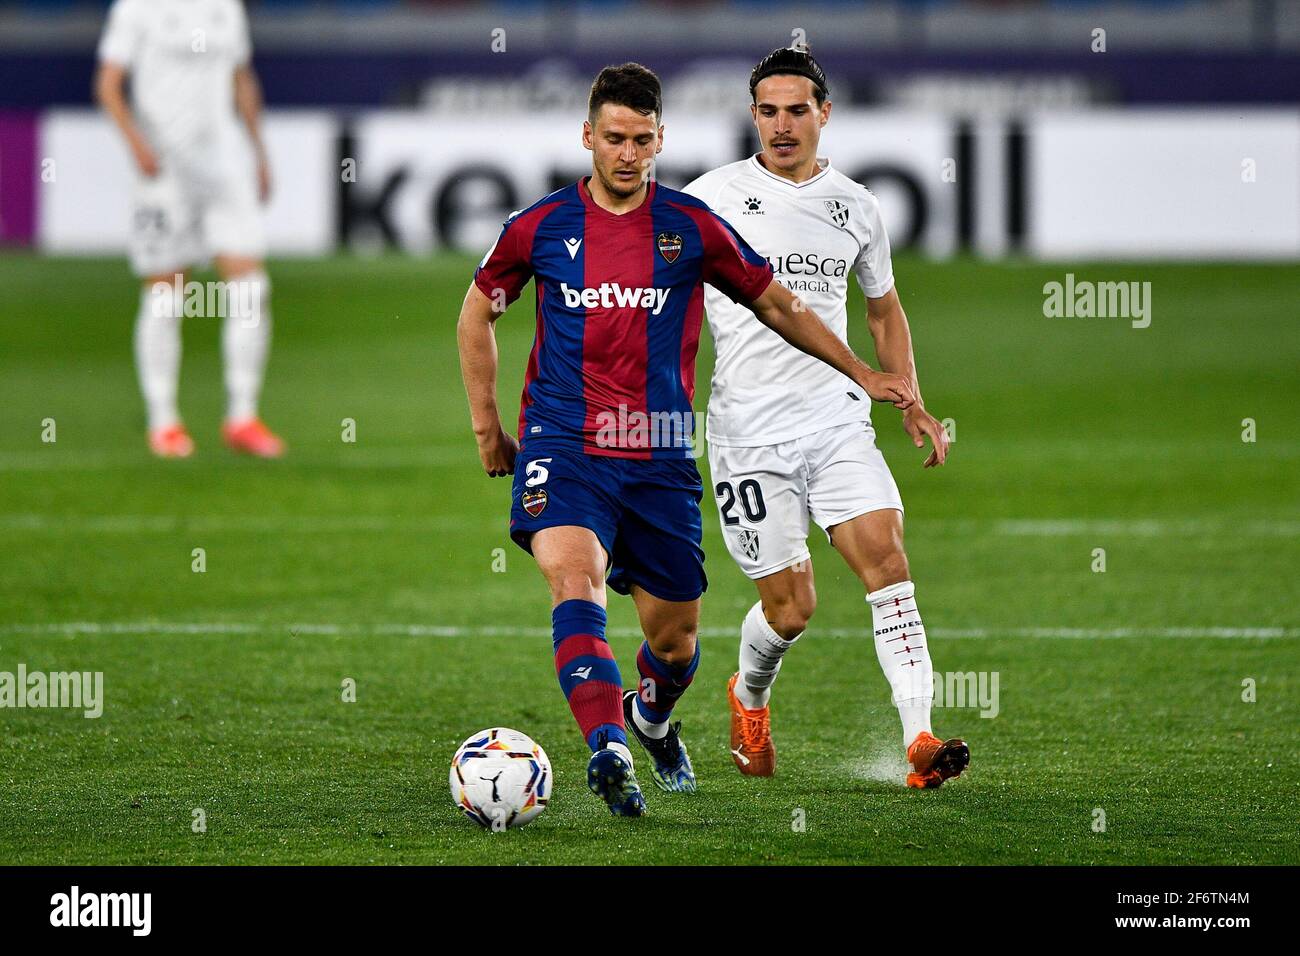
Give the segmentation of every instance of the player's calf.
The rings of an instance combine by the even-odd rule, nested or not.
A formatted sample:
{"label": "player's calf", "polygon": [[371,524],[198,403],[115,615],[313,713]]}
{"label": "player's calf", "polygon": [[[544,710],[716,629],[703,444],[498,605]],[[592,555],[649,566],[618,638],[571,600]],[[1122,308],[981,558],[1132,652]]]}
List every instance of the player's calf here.
{"label": "player's calf", "polygon": [[638,651],[637,664],[640,681],[638,691],[626,691],[623,701],[625,722],[654,761],[651,777],[660,789],[670,792],[695,792],[696,780],[688,752],[680,737],[680,722],[671,725],[670,717],[677,702],[692,682],[699,660],[698,641],[687,664],[670,663],[659,658],[646,640]]}
{"label": "player's calf", "polygon": [[626,736],[623,724],[621,694],[621,679],[617,663],[605,637],[606,610],[592,602],[576,600],[564,601],[553,609],[553,645],[557,677],[582,734],[593,751],[603,746],[621,746],[626,749]]}
{"label": "player's calf", "polygon": [[891,686],[894,702],[899,712],[908,759],[913,767],[906,780],[908,786],[918,788],[938,787],[947,779],[958,776],[970,762],[969,748],[960,738],[941,740],[932,734],[930,718],[933,696],[933,670],[924,627],[915,598],[915,588],[911,581],[902,581],[869,593],[867,599],[872,608],[874,634],[879,663]]}
{"label": "player's calf", "polygon": [[553,638],[557,676],[575,719],[593,754],[588,766],[588,787],[609,805],[612,814],[622,816],[641,816],[645,810],[624,728],[620,676],[616,660],[605,638],[606,613],[604,608],[590,601],[570,599],[553,608]]}

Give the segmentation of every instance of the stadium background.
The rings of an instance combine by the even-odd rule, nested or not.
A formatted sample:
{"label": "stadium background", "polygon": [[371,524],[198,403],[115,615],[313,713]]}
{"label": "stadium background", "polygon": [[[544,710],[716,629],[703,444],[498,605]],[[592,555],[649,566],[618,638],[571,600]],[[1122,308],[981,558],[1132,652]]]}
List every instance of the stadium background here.
{"label": "stadium background", "polygon": [[[263,409],[292,450],[275,466],[229,459],[215,441],[221,394],[215,328],[187,322],[181,403],[200,449],[189,463],[150,461],[129,358],[134,286],[121,253],[129,178],[126,151],[88,100],[103,3],[25,0],[0,6],[0,669],[104,671],[105,716],[0,709],[0,862],[1295,862],[1297,599],[1300,241],[1300,3],[1278,0],[1079,2],[570,3],[250,2],[276,187],[269,213],[276,334]],[[956,424],[953,461],[925,476],[886,409],[876,425],[909,507],[909,548],[940,672],[1000,676],[998,716],[974,705],[936,710],[936,729],[969,737],[976,762],[958,785],[918,797],[901,790],[901,748],[856,588],[822,540],[813,542],[822,607],[780,685],[775,719],[783,769],[772,782],[740,780],[727,757],[722,683],[734,664],[734,628],[752,599],[704,507],[711,587],[704,604],[702,674],[681,712],[705,789],[693,803],[652,794],[649,825],[626,834],[581,789],[581,748],[550,671],[545,588],[504,534],[506,488],[480,477],[459,385],[452,326],[472,265],[508,213],[587,168],[577,136],[589,78],[604,63],[642,60],[665,79],[666,146],[657,174],[673,186],[753,149],[744,79],[762,52],[805,37],[830,74],[835,109],[822,152],[877,193],[887,214],[928,405]],[[508,842],[475,833],[444,804],[444,762],[462,737],[487,724],[513,725],[539,738],[557,766],[556,805]],[[1046,317],[1043,285],[1067,278],[1152,283],[1153,323]],[[522,304],[501,322],[503,419],[512,422],[533,321]],[[636,641],[628,602],[613,602],[610,621],[625,671]],[[344,678],[357,680],[357,703],[339,701]]]}

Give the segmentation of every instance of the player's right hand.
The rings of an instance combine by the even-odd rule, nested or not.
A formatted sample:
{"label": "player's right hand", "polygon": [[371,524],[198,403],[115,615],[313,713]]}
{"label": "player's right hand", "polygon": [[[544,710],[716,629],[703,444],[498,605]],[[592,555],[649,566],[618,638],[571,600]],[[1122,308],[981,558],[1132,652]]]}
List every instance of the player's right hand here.
{"label": "player's right hand", "polygon": [[498,477],[514,474],[515,460],[518,453],[518,441],[499,426],[495,432],[483,437],[478,437],[478,448],[482,464],[489,477]]}
{"label": "player's right hand", "polygon": [[134,139],[131,144],[132,153],[137,166],[142,175],[151,179],[159,173],[159,165],[156,155],[148,144],[139,139]]}
{"label": "player's right hand", "polygon": [[907,378],[903,376],[885,372],[870,371],[859,383],[873,400],[890,403],[900,409],[908,409],[914,402],[914,396]]}

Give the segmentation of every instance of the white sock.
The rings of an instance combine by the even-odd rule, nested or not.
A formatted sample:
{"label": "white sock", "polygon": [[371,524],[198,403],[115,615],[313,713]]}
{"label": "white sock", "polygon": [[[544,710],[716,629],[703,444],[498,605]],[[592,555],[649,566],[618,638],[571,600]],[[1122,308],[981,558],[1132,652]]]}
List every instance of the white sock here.
{"label": "white sock", "polygon": [[607,743],[607,749],[611,749],[620,755],[627,763],[629,767],[634,769],[634,765],[632,755],[628,747],[622,743],[611,741]]}
{"label": "white sock", "polygon": [[799,636],[786,640],[779,635],[765,618],[761,601],[751,608],[742,622],[739,661],[740,678],[735,685],[735,696],[746,709],[757,709],[766,706],[770,698],[771,686],[781,666],[782,658]]}
{"label": "white sock", "polygon": [[915,699],[899,702],[897,706],[902,723],[904,746],[909,746],[922,731],[931,731],[931,698],[915,698]]}
{"label": "white sock", "polygon": [[632,710],[634,723],[645,735],[654,739],[661,739],[667,736],[669,728],[669,720],[664,720],[658,723],[650,722],[643,717],[638,708],[634,703]]}
{"label": "white sock", "polygon": [[270,282],[264,271],[258,271],[238,277],[231,282],[232,288],[222,334],[225,384],[228,398],[227,421],[240,421],[255,417],[269,350],[271,330],[271,317],[269,305]]}
{"label": "white sock", "polygon": [[872,609],[874,636],[878,659],[885,676],[891,685],[893,701],[898,708],[903,726],[904,746],[909,745],[921,731],[930,731],[930,711],[933,698],[933,671],[923,624],[915,601],[913,582],[904,581],[867,594],[866,599]]}
{"label": "white sock", "polygon": [[181,349],[180,309],[171,284],[159,283],[142,289],[134,334],[134,347],[138,378],[146,406],[149,430],[153,430],[177,424],[180,420],[177,404]]}

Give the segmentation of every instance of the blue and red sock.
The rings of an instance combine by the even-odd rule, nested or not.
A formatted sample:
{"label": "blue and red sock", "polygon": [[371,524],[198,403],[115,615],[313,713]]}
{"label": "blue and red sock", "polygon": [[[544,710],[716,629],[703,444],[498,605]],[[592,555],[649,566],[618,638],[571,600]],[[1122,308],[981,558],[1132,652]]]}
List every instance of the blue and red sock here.
{"label": "blue and red sock", "polygon": [[640,716],[649,724],[664,724],[670,719],[672,711],[678,700],[691,684],[700,659],[700,650],[698,642],[693,656],[689,663],[682,665],[669,664],[654,655],[647,642],[643,642],[637,654],[637,666],[640,678],[637,700],[637,709]]}
{"label": "blue and red sock", "polygon": [[621,678],[617,663],[605,637],[606,610],[592,602],[571,598],[552,609],[553,641],[557,676],[572,712],[589,747],[595,752],[601,735],[606,734],[608,742],[627,744],[623,718]]}

